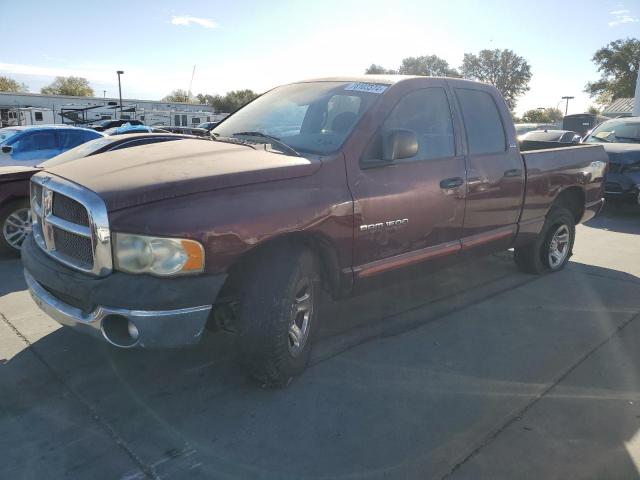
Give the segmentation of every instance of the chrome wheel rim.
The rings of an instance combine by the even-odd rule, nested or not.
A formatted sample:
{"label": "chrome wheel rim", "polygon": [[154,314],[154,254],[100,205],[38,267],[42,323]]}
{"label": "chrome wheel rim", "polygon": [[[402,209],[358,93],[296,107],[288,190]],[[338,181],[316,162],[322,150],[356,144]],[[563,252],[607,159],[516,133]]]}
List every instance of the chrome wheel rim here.
{"label": "chrome wheel rim", "polygon": [[3,236],[8,245],[20,251],[20,249],[25,238],[31,231],[32,226],[29,208],[21,208],[14,211],[5,219],[2,230]]}
{"label": "chrome wheel rim", "polygon": [[297,287],[294,299],[291,319],[288,331],[288,339],[289,351],[292,356],[297,357],[304,349],[308,339],[311,325],[311,319],[313,312],[312,286],[310,282],[303,282]]}
{"label": "chrome wheel rim", "polygon": [[550,268],[554,269],[562,265],[567,257],[569,251],[570,233],[568,226],[563,224],[558,227],[554,233],[549,246],[548,259]]}

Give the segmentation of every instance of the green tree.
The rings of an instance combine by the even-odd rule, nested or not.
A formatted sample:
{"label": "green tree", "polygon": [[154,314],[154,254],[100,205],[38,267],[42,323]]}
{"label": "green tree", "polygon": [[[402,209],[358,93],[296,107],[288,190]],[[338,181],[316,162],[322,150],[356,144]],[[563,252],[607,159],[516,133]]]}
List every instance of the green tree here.
{"label": "green tree", "polygon": [[19,93],[28,92],[28,88],[26,84],[17,82],[16,80],[4,76],[0,76],[0,92],[8,92]]}
{"label": "green tree", "polygon": [[523,115],[521,120],[525,123],[555,123],[560,121],[563,117],[562,111],[557,108],[547,108],[545,109],[535,109],[526,111]]}
{"label": "green tree", "polygon": [[85,78],[72,76],[66,77],[58,77],[50,84],[48,86],[41,89],[41,94],[58,95],[65,95],[72,96],[89,97],[94,95],[94,92]]}
{"label": "green tree", "polygon": [[456,69],[450,67],[447,61],[435,55],[428,55],[416,57],[407,57],[403,59],[401,64],[396,70],[392,69],[387,69],[384,67],[376,64],[372,64],[365,70],[365,74],[397,74],[410,75],[433,76],[438,76],[459,77],[460,75]]}
{"label": "green tree", "polygon": [[411,75],[434,76],[459,77],[459,72],[455,69],[450,67],[447,61],[435,55],[427,55],[429,56],[411,57],[407,57],[402,60],[402,63],[398,70],[399,74]]}
{"label": "green tree", "polygon": [[601,113],[601,109],[594,105],[592,105],[588,108],[587,113],[594,114],[596,115]]}
{"label": "green tree", "polygon": [[248,103],[258,97],[260,95],[249,89],[239,90],[229,92],[223,96],[219,95],[199,94],[196,97],[200,103],[202,103],[213,106],[218,112],[227,113],[232,113]]}
{"label": "green tree", "polygon": [[162,98],[162,101],[167,102],[173,102],[192,103],[192,99],[187,91],[182,89],[173,90],[169,95]]}
{"label": "green tree", "polygon": [[492,50],[481,50],[477,55],[470,53],[465,53],[460,70],[464,78],[473,79],[492,84],[502,93],[510,109],[514,109],[517,102],[517,98],[529,90],[529,83],[532,76],[530,66],[526,60],[508,49],[496,49]]}
{"label": "green tree", "polygon": [[623,39],[612,42],[595,52],[592,60],[596,65],[602,77],[597,81],[587,83],[585,90],[591,97],[595,97],[598,104],[605,105],[619,98],[628,98],[634,96],[640,60],[640,39]]}
{"label": "green tree", "polygon": [[398,73],[396,71],[387,69],[379,65],[375,64],[371,64],[365,71],[365,74],[394,74]]}

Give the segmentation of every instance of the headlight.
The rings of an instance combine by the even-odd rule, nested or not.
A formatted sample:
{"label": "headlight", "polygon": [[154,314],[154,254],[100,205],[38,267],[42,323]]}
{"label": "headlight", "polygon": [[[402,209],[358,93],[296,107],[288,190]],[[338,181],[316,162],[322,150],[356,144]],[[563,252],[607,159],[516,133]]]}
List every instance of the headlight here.
{"label": "headlight", "polygon": [[114,233],[114,247],[115,267],[121,271],[131,273],[147,273],[160,276],[168,276],[189,274],[202,272],[204,268],[204,251],[202,245],[194,240],[146,236],[121,233]]}

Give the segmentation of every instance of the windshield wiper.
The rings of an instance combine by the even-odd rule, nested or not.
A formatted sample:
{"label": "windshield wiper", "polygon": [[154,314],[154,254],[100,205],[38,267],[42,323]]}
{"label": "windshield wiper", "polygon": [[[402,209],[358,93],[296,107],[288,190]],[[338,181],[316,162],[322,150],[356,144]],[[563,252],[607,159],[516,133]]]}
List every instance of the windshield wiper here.
{"label": "windshield wiper", "polygon": [[257,148],[249,142],[243,140],[238,138],[223,137],[216,133],[212,133],[210,138],[214,141],[229,143],[246,146],[255,150]]}
{"label": "windshield wiper", "polygon": [[237,132],[232,134],[233,137],[238,136],[251,136],[264,138],[270,140],[270,142],[275,144],[281,147],[296,156],[301,156],[299,152],[298,152],[290,146],[276,137],[257,131],[249,131],[245,132]]}
{"label": "windshield wiper", "polygon": [[591,140],[596,140],[605,143],[610,143],[612,142],[603,138],[591,135],[588,139],[587,142]]}

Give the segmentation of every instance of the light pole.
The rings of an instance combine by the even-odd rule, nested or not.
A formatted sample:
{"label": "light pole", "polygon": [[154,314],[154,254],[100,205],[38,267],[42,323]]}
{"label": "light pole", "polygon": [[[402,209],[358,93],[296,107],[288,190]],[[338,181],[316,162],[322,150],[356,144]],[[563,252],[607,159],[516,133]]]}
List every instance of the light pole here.
{"label": "light pole", "polygon": [[566,100],[565,115],[566,116],[568,112],[568,106],[569,100],[576,98],[573,96],[562,96],[561,98],[564,100]]}
{"label": "light pole", "polygon": [[122,101],[121,81],[120,77],[123,73],[124,75],[124,71],[119,70],[116,72],[118,76],[119,97],[120,109],[120,118],[122,118],[122,114],[123,110]]}

